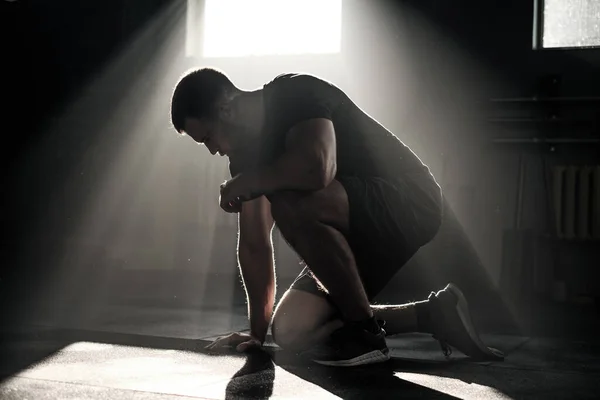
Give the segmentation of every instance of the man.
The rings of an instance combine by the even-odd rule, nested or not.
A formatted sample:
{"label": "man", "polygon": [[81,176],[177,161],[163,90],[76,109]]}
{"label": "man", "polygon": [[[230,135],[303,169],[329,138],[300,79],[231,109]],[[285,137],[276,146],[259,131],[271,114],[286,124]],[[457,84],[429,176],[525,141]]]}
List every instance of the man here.
{"label": "man", "polygon": [[[442,220],[442,197],[440,188],[428,169],[415,154],[396,137],[363,111],[341,90],[329,82],[307,74],[282,74],[259,90],[242,91],[224,74],[209,67],[188,72],[177,84],[172,99],[172,121],[177,131],[206,146],[210,153],[229,157],[231,178],[221,186],[220,206],[225,211],[239,214],[238,258],[248,301],[250,333],[234,333],[216,340],[209,348],[231,346],[240,351],[262,346],[270,323],[274,341],[283,348],[309,355],[314,361],[328,365],[351,366],[385,361],[390,358],[384,335],[418,331],[432,333],[448,356],[451,346],[476,359],[497,359],[503,356],[481,343],[470,319],[467,304],[459,289],[450,284],[424,301],[404,305],[372,306],[370,301],[417,251],[435,236]],[[275,222],[288,243],[306,263],[306,267],[285,294],[273,313],[276,288],[271,233]]]}

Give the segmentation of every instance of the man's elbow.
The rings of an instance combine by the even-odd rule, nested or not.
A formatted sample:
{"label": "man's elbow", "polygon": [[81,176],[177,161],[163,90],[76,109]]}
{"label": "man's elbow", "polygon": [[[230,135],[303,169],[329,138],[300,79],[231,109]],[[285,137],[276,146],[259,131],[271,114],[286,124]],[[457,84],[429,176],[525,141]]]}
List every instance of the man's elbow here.
{"label": "man's elbow", "polygon": [[330,185],[335,178],[337,171],[337,164],[334,162],[329,162],[327,163],[323,163],[318,170],[315,182],[316,186],[315,190],[320,190],[325,188]]}

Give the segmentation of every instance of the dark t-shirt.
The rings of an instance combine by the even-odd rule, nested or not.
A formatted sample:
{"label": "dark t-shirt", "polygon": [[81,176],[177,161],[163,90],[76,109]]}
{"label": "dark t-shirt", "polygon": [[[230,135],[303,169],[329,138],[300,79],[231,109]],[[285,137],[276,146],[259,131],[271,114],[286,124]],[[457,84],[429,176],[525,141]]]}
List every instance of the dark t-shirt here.
{"label": "dark t-shirt", "polygon": [[377,177],[394,178],[410,172],[427,171],[428,169],[415,154],[394,135],[357,106],[342,90],[328,82],[313,76],[304,74],[283,74],[264,86],[265,124],[261,139],[256,143],[256,148],[247,150],[242,156],[230,157],[230,171],[233,177],[243,171],[272,163],[285,151],[285,141],[287,132],[298,123],[315,118],[326,118],[332,121],[335,129],[337,152],[337,176]]}

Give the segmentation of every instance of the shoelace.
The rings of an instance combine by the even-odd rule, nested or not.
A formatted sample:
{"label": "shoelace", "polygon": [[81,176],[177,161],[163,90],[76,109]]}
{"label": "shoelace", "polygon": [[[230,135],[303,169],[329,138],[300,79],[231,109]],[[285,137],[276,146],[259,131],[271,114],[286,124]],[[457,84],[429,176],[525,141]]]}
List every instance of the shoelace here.
{"label": "shoelace", "polygon": [[[444,354],[445,358],[449,359],[452,353],[452,349],[447,342],[444,336],[443,332],[438,332],[437,334],[433,334],[432,337],[436,340],[437,340],[439,344],[443,354]],[[431,292],[428,298],[428,300],[432,303],[439,301],[435,292]]]}

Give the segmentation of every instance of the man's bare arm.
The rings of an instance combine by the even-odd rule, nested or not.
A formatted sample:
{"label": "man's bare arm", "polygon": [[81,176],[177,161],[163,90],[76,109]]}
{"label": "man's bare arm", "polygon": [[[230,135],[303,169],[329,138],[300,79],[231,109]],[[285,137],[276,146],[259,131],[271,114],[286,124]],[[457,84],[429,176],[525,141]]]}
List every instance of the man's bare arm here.
{"label": "man's bare arm", "polygon": [[334,178],[337,171],[336,148],[336,138],[333,124],[331,120],[323,118],[316,118],[299,123],[288,132],[286,138],[286,150],[273,164],[263,168],[256,173],[257,185],[260,193],[268,194],[283,190],[319,190],[329,185]]}
{"label": "man's bare arm", "polygon": [[274,223],[271,213],[269,200],[262,196],[250,201],[243,203],[239,218],[238,259],[247,297],[251,334],[263,343],[271,320],[274,305],[276,286],[272,243],[271,234]]}

